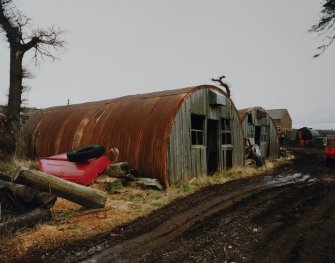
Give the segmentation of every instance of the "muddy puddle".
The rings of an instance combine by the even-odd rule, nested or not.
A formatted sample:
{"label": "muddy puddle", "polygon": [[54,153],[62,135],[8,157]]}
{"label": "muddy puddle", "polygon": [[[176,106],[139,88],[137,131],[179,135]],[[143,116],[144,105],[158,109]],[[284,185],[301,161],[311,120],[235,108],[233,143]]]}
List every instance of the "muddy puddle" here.
{"label": "muddy puddle", "polygon": [[309,182],[313,182],[319,179],[313,178],[309,175],[309,174],[296,173],[292,174],[281,174],[273,176],[265,176],[263,181],[265,185],[270,187],[277,186],[281,186],[289,184],[304,183]]}

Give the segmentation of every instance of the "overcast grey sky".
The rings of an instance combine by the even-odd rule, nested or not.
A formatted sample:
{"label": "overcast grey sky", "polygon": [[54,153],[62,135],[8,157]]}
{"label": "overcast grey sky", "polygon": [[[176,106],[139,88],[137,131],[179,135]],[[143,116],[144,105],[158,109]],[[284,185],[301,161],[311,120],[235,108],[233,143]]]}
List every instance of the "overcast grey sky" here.
{"label": "overcast grey sky", "polygon": [[[60,26],[67,30],[65,37],[67,44],[65,50],[56,54],[62,59],[56,62],[46,61],[30,68],[36,78],[26,81],[31,90],[26,96],[29,106],[45,108],[51,106],[66,104],[69,98],[71,104],[162,90],[180,88],[203,84],[215,84],[209,79],[225,74],[232,90],[232,97],[237,107],[261,106],[265,108],[288,108],[292,118],[294,127],[335,128],[335,109],[334,68],[335,44],[327,50],[325,54],[316,59],[312,58],[323,38],[308,32],[309,27],[318,21],[321,8],[320,1],[310,0],[124,0],[100,0],[96,1],[80,0],[16,0],[17,6],[40,27],[52,25]],[[8,91],[9,57],[8,45],[3,34],[0,38],[0,104],[6,103]],[[27,57],[24,64],[34,63]]]}

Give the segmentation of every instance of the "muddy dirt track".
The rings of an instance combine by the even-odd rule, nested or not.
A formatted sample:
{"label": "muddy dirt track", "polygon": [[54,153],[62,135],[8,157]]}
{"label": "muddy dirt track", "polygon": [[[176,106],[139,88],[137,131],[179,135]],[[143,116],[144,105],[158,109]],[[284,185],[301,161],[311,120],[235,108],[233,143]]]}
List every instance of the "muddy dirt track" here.
{"label": "muddy dirt track", "polygon": [[207,262],[335,262],[335,167],[327,167],[321,151],[299,151],[295,151],[296,158],[290,164],[279,168],[270,174],[208,187],[185,198],[176,200],[167,206],[154,212],[148,216],[118,227],[111,232],[100,235],[91,239],[65,245],[57,250],[48,252],[34,251],[21,262]]}

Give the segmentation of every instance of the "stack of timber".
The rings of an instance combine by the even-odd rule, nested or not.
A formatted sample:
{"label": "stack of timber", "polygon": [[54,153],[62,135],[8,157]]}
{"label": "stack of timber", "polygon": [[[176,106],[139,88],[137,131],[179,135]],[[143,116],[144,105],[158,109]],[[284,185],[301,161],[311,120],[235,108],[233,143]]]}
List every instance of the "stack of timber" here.
{"label": "stack of timber", "polygon": [[36,170],[22,169],[14,179],[14,181],[25,185],[33,185],[37,189],[41,191],[48,192],[52,193],[58,196],[81,205],[88,208],[100,208],[104,207],[107,197],[107,193],[88,187],[71,182]]}
{"label": "stack of timber", "polygon": [[119,178],[124,180],[130,185],[138,186],[142,188],[152,187],[161,190],[163,189],[163,186],[159,183],[157,179],[139,177],[139,173],[136,169],[131,169],[130,165],[126,162],[119,162],[117,163],[112,163],[107,169],[105,173],[105,175],[112,177]]}
{"label": "stack of timber", "polygon": [[24,227],[30,227],[38,223],[49,220],[52,216],[49,209],[53,206],[56,201],[58,196],[81,205],[88,208],[101,208],[105,206],[107,197],[107,193],[95,189],[70,182],[39,171],[23,168],[13,177],[0,173],[0,235],[9,233]]}
{"label": "stack of timber", "polygon": [[53,194],[42,192],[36,189],[24,185],[11,182],[13,178],[0,173],[0,236],[5,235],[14,231],[22,228],[34,226],[35,224],[49,220],[52,216],[49,209],[53,206],[56,201],[57,197]]}

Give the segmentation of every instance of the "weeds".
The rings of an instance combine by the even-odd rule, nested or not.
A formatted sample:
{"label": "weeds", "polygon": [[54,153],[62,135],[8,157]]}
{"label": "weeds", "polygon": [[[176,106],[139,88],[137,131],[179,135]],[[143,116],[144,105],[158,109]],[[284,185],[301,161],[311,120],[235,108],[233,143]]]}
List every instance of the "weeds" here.
{"label": "weeds", "polygon": [[69,211],[60,212],[54,213],[53,211],[53,220],[50,222],[54,222],[56,224],[60,224],[67,223],[67,221],[79,214],[79,212],[74,210]]}
{"label": "weeds", "polygon": [[4,172],[7,175],[11,176],[15,176],[20,167],[26,167],[30,169],[38,169],[38,163],[35,161],[18,159],[18,158],[14,156],[11,160],[12,161],[0,161],[0,171]]}
{"label": "weeds", "polygon": [[0,161],[0,171],[4,172],[7,175],[14,176],[16,174],[17,170],[17,166],[12,162],[10,162]]}
{"label": "weeds", "polygon": [[179,187],[180,187],[183,192],[185,193],[190,191],[190,185],[184,182],[182,182]]}
{"label": "weeds", "polygon": [[117,181],[112,183],[111,183],[107,185],[106,189],[108,193],[110,193],[114,194],[116,191],[117,190],[123,187],[122,184],[122,182],[121,181]]}

